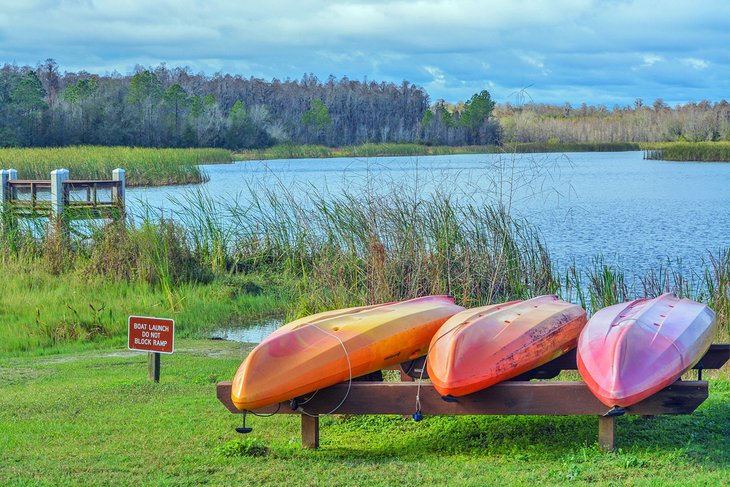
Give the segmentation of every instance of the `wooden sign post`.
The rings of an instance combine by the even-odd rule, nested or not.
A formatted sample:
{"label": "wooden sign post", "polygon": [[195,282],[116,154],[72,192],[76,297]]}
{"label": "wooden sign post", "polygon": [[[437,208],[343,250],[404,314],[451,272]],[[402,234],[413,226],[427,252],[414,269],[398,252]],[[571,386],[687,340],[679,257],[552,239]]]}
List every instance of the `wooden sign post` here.
{"label": "wooden sign post", "polygon": [[128,322],[128,348],[131,350],[144,351],[148,351],[148,371],[149,379],[155,382],[159,382],[160,376],[160,354],[172,354],[174,351],[174,320],[171,319],[139,316],[130,316]]}

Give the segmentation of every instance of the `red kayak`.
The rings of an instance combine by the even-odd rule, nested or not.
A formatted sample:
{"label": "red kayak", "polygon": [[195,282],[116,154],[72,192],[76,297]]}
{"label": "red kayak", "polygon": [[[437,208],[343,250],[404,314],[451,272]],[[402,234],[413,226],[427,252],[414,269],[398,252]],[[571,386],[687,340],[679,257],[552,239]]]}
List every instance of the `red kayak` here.
{"label": "red kayak", "polygon": [[470,309],[457,314],[444,323],[432,340],[427,359],[428,374],[436,390],[444,396],[462,396],[514,377],[546,363],[574,348],[581,330],[586,325],[586,312],[579,306],[565,302],[552,294],[523,301],[516,301]]}
{"label": "red kayak", "polygon": [[707,306],[688,299],[681,299],[671,294],[665,294],[655,299],[641,299],[604,308],[592,317],[580,336],[577,353],[578,370],[589,388],[600,401],[610,407],[627,407],[637,403],[671,384],[698,362],[708,349],[715,333],[715,313]]}

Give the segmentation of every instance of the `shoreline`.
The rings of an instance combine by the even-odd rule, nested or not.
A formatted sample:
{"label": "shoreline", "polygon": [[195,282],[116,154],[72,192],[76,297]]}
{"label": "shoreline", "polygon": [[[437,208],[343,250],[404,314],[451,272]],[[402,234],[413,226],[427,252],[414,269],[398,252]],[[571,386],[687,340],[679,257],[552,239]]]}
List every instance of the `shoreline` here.
{"label": "shoreline", "polygon": [[395,144],[363,144],[358,146],[330,147],[318,145],[305,145],[283,144],[263,149],[253,149],[233,152],[233,156],[236,160],[247,161],[282,159],[316,159],[337,158],[419,156],[474,154],[550,153],[571,152],[613,152],[636,151],[642,150],[639,143],[527,143],[479,146],[432,146],[413,143]]}
{"label": "shoreline", "polygon": [[338,158],[420,156],[473,154],[557,153],[592,152],[621,152],[636,151],[655,152],[662,157],[645,157],[649,159],[695,162],[730,162],[730,142],[723,141],[713,142],[677,142],[613,142],[563,143],[557,142],[535,143],[511,143],[498,146],[494,145],[480,146],[436,146],[407,143],[364,144],[357,146],[331,147],[316,145],[279,144],[268,148],[243,150],[233,152],[232,157],[238,161],[251,161],[281,159],[317,159]]}

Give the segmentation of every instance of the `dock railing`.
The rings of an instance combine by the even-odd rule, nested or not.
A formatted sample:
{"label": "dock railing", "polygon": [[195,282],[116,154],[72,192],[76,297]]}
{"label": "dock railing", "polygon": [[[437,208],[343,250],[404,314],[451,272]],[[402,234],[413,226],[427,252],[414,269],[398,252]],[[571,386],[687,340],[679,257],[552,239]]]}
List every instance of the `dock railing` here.
{"label": "dock railing", "polygon": [[58,169],[51,172],[49,180],[26,180],[17,178],[17,171],[13,169],[0,170],[0,204],[3,214],[3,226],[14,225],[19,218],[48,218],[57,223],[63,224],[73,220],[98,219],[109,219],[118,220],[125,217],[125,194],[126,182],[124,169],[118,168],[113,171],[111,180],[70,180],[68,169]]}

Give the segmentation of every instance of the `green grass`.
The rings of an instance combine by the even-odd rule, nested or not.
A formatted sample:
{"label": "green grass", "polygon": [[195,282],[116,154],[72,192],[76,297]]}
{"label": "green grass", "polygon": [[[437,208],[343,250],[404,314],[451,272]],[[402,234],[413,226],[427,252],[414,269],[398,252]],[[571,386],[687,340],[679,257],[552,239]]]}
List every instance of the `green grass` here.
{"label": "green grass", "polygon": [[110,179],[114,169],[123,168],[126,172],[128,186],[146,186],[199,183],[207,178],[196,165],[207,163],[226,163],[232,160],[230,151],[221,149],[168,149],[90,146],[77,146],[60,148],[0,148],[0,169],[16,169],[20,179],[49,179],[51,170],[63,168],[69,169],[72,179]]}
{"label": "green grass", "polygon": [[599,152],[636,151],[640,150],[639,145],[632,143],[570,143],[551,142],[547,143],[509,143],[502,146],[489,145],[485,146],[433,146],[411,143],[390,143],[376,144],[368,143],[356,146],[349,146],[334,148],[317,145],[305,145],[283,144],[264,149],[246,150],[234,153],[234,158],[238,160],[260,160],[312,158],[356,157],[413,156],[467,154],[539,153],[550,152]]}
{"label": "green grass", "polygon": [[628,417],[618,418],[618,453],[602,453],[596,444],[597,419],[592,417],[426,417],[421,423],[395,416],[326,417],[321,420],[321,449],[313,452],[301,449],[298,417],[248,418],[255,431],[245,438],[232,429],[240,424],[240,417],[229,414],[215,398],[215,382],[230,379],[250,347],[237,343],[178,340],[175,354],[162,357],[161,383],[156,385],[146,380],[146,356],[117,347],[52,356],[0,358],[0,478],[4,485],[189,485],[193,484],[232,485],[445,485],[601,483],[611,485],[643,484],[654,485],[719,485],[726,482],[730,471],[730,451],[726,446],[730,431],[730,382],[726,371],[710,381],[710,397],[693,415],[649,419]]}
{"label": "green grass", "polygon": [[644,158],[658,160],[685,161],[704,162],[730,162],[730,142],[724,141],[718,142],[679,142],[642,144],[642,149],[646,150]]}
{"label": "green grass", "polygon": [[203,336],[213,328],[231,323],[238,324],[275,313],[280,314],[288,310],[286,291],[280,287],[265,284],[270,278],[253,276],[221,276],[208,283],[187,282],[175,284],[172,290],[177,304],[176,309],[171,310],[168,296],[163,288],[144,282],[115,279],[108,276],[90,274],[81,267],[58,276],[37,265],[29,265],[25,262],[11,261],[0,265],[3,273],[3,291],[0,295],[0,353],[19,354],[26,352],[44,353],[61,351],[69,348],[76,342],[90,348],[118,345],[126,339],[127,317],[133,315],[170,317],[176,319],[176,335],[180,337]]}

